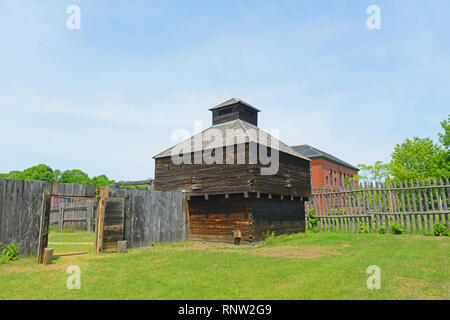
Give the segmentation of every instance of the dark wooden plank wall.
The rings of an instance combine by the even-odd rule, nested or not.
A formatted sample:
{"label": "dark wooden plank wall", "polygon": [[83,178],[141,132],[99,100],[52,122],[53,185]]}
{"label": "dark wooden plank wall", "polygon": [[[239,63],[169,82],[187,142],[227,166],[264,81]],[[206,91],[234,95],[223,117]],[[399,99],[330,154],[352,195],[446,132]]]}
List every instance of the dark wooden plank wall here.
{"label": "dark wooden plank wall", "polygon": [[151,190],[142,190],[130,189],[110,188],[109,193],[109,197],[121,197],[125,198],[125,217],[124,236],[128,243],[128,247],[144,247],[163,242],[180,242],[186,240],[188,226],[186,220],[186,214],[184,204],[184,195],[180,192],[170,192]]}
{"label": "dark wooden plank wall", "polygon": [[[254,190],[257,192],[281,195],[290,195],[309,198],[311,194],[310,167],[309,161],[281,152],[279,154],[279,169],[276,175],[261,175],[259,169],[255,172],[254,185]],[[289,179],[290,187],[286,187]]]}
{"label": "dark wooden plank wall", "polygon": [[94,231],[94,222],[98,205],[97,200],[89,200],[85,201],[79,201],[71,203],[62,203],[51,207],[50,216],[50,224],[55,227],[65,231],[67,229],[79,231],[87,231],[91,232]]}
{"label": "dark wooden plank wall", "polygon": [[[244,146],[234,146],[234,161],[237,162],[238,157],[246,156],[245,161],[247,164],[225,164],[226,151],[224,148],[224,155],[223,164],[194,164],[194,154],[191,154],[191,164],[187,164],[175,165],[172,161],[171,157],[156,159],[155,174],[155,190],[185,190],[192,195],[233,193],[248,192],[252,190],[254,174],[257,165],[248,165],[248,144]],[[201,187],[201,189],[192,190],[193,185]]]}
{"label": "dark wooden plank wall", "polygon": [[103,237],[101,252],[117,252],[117,241],[124,241],[124,225],[125,203],[125,198],[109,198],[104,201],[105,209],[105,214],[103,226]]}
{"label": "dark wooden plank wall", "polygon": [[208,201],[201,197],[195,197],[188,201],[189,211],[189,224],[190,228],[189,237],[190,240],[202,240],[214,242],[218,242],[233,243],[234,239],[233,234],[233,230],[240,230],[242,235],[241,243],[246,243],[253,242],[253,232],[251,224],[252,220],[251,207],[251,200],[245,197],[241,194],[233,194],[227,199],[223,196],[210,196]]}
{"label": "dark wooden plank wall", "polygon": [[304,201],[297,199],[292,200],[289,198],[274,198],[270,199],[269,198],[252,198],[252,212],[254,237],[255,241],[261,241],[269,233],[270,235],[273,231],[276,235],[306,232]]}
{"label": "dark wooden plank wall", "polygon": [[[226,151],[224,147],[224,164],[189,164],[175,165],[172,161],[171,157],[156,159],[155,176],[155,190],[185,190],[190,195],[219,194],[253,192],[258,192],[282,195],[289,195],[305,197],[309,197],[311,193],[310,174],[310,170],[309,161],[281,152],[279,154],[279,169],[277,174],[273,175],[261,175],[260,168],[264,166],[259,162],[256,164],[249,164],[249,144],[247,143],[243,146],[234,146],[234,160],[237,161],[238,157],[245,156],[245,160],[246,164],[226,164]],[[290,187],[285,187],[288,179],[290,182]],[[191,153],[191,163],[193,163],[194,155]],[[196,187],[201,187],[201,189],[196,189]]]}
{"label": "dark wooden plank wall", "polygon": [[[237,104],[233,106],[229,106],[219,109],[212,111],[212,121],[213,125],[228,122],[234,120],[240,119],[256,126],[257,126],[258,122],[258,112],[240,104]],[[222,110],[228,109],[231,108],[233,112],[220,116],[219,117],[219,112]],[[253,112],[253,116],[248,113],[249,112]]]}
{"label": "dark wooden plank wall", "polygon": [[54,184],[50,182],[0,179],[0,242],[5,243],[16,242],[20,243],[20,254],[24,255],[37,253],[40,218],[42,206],[42,196],[44,193],[55,194],[63,196],[84,196],[86,197],[95,196],[95,187],[91,186],[87,186],[64,184]]}

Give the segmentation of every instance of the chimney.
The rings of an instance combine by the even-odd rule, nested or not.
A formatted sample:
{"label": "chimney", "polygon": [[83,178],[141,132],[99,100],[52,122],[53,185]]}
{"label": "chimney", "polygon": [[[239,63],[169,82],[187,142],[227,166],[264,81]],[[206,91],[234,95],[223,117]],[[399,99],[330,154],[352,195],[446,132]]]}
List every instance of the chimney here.
{"label": "chimney", "polygon": [[214,125],[231,121],[239,119],[247,122],[253,125],[257,126],[258,113],[260,110],[241,100],[236,98],[233,98],[208,110],[212,111],[212,124]]}

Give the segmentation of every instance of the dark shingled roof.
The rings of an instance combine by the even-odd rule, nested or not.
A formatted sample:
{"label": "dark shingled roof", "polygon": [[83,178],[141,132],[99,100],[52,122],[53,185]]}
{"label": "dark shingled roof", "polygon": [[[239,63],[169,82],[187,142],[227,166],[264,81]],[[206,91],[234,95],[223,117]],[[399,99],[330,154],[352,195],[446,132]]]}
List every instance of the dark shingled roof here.
{"label": "dark shingled roof", "polygon": [[339,164],[349,168],[355,170],[359,171],[359,169],[336,157],[330,154],[310,146],[305,144],[306,145],[292,146],[290,147],[293,149],[304,156],[311,159],[319,158],[323,158],[328,160]]}
{"label": "dark shingled roof", "polygon": [[[155,159],[166,157],[170,157],[172,154],[172,150],[177,149],[191,150],[189,152],[194,152],[208,150],[216,148],[225,147],[231,145],[235,145],[237,141],[254,142],[271,147],[280,151],[308,161],[312,161],[311,160],[299,153],[261,129],[243,120],[238,119],[232,121],[211,126],[211,127],[159,154],[153,157]],[[209,137],[213,130],[216,133],[221,133],[221,136],[225,138],[221,141],[212,141],[202,140],[202,144],[198,146],[194,143],[196,138],[205,137]],[[228,137],[226,132],[230,129],[234,130],[239,129],[243,129],[234,131],[241,136],[237,137]],[[267,139],[259,140],[262,131]],[[273,140],[278,146],[271,146]]]}

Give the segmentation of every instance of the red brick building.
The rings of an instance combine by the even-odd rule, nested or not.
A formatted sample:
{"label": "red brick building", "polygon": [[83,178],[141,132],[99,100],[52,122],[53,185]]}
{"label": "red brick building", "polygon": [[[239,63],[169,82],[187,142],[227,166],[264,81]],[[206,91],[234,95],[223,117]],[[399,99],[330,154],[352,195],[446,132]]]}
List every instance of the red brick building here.
{"label": "red brick building", "polygon": [[320,187],[327,187],[333,189],[344,186],[345,177],[353,178],[352,177],[358,174],[359,169],[332,155],[308,145],[298,145],[291,148],[312,160],[310,164],[311,176],[311,184],[313,188]]}

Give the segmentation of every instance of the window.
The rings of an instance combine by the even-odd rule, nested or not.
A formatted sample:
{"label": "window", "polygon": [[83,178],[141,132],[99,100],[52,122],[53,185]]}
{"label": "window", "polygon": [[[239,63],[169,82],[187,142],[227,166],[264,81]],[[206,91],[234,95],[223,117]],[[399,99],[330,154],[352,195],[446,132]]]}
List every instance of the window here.
{"label": "window", "polygon": [[311,187],[313,185],[312,172],[312,168],[310,168],[310,179]]}
{"label": "window", "polygon": [[249,109],[243,108],[242,110],[244,114],[245,114],[249,116],[254,117],[255,115],[255,111]]}
{"label": "window", "polygon": [[339,176],[340,180],[339,179],[339,184],[342,188],[342,172],[339,172]]}
{"label": "window", "polygon": [[219,110],[218,112],[218,116],[221,116],[232,113],[233,111],[233,109],[232,108],[228,108],[228,109]]}
{"label": "window", "polygon": [[330,179],[329,177],[331,185],[333,185],[333,174],[332,169],[329,169],[329,173]]}

